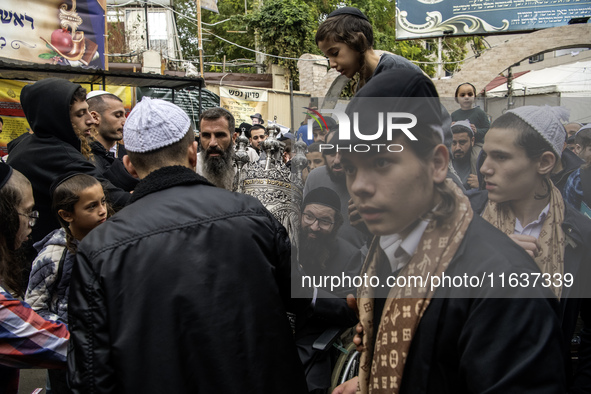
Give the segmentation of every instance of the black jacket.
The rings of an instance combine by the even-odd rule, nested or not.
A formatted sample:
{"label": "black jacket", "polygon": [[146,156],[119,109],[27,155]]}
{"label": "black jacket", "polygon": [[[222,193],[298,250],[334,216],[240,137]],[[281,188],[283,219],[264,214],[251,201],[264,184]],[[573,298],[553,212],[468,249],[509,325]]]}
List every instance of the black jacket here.
{"label": "black jacket", "polygon": [[[591,238],[591,222],[571,206],[565,203],[565,215],[562,227],[566,237],[564,260],[564,273],[572,274],[576,285],[570,288],[564,286],[560,304],[559,313],[562,329],[562,339],[564,344],[569,392],[574,393],[591,393],[591,288],[588,284],[591,280],[591,246],[589,242]],[[579,334],[581,341],[579,349],[577,369],[573,372],[570,353],[571,349],[570,343],[573,337],[579,316],[582,320],[583,328]],[[481,191],[469,196],[475,214],[481,214],[485,208],[488,201],[488,191]]]}
{"label": "black jacket", "polygon": [[90,233],[80,245],[72,277],[69,307],[71,338],[68,357],[70,381],[75,393],[171,393],[250,393],[255,394],[306,393],[305,381],[295,348],[285,306],[290,301],[290,244],[286,231],[255,198],[215,187],[188,168],[164,167],[151,173],[139,183],[133,194],[132,203]]}
{"label": "black jacket", "polygon": [[[405,364],[400,393],[424,394],[493,393],[563,393],[566,386],[563,353],[563,344],[560,338],[560,323],[558,317],[558,303],[546,289],[517,289],[500,288],[499,274],[537,272],[537,266],[519,246],[480,217],[475,216],[467,230],[464,239],[445,273],[448,277],[457,277],[466,275],[485,279],[483,285],[470,288],[467,292],[440,288],[436,292],[418,325]],[[546,294],[548,298],[526,298],[537,293],[537,297]],[[491,273],[495,280],[493,288],[489,284]],[[463,294],[464,298],[454,297]]]}
{"label": "black jacket", "polygon": [[557,173],[551,174],[551,179],[554,184],[560,191],[563,197],[566,198],[565,192],[566,193],[565,189],[568,178],[571,174],[573,172],[586,162],[578,157],[575,153],[568,149],[565,149],[562,153],[561,157],[561,161],[563,169]]}
{"label": "black jacket", "polygon": [[123,164],[121,160],[115,158],[113,154],[105,149],[105,147],[98,141],[92,141],[91,146],[92,152],[94,156],[94,164],[104,177],[110,181],[117,187],[129,192],[130,191],[134,190],[135,186],[138,184],[139,180],[130,175]]}
{"label": "black jacket", "polygon": [[81,144],[73,129],[70,119],[70,101],[75,91],[80,85],[65,80],[54,78],[49,78],[24,87],[21,94],[21,105],[34,134],[22,138],[16,143],[9,146],[8,164],[25,175],[32,184],[35,201],[35,209],[39,211],[40,217],[32,232],[33,241],[39,241],[51,231],[60,227],[56,217],[51,211],[50,187],[56,178],[69,172],[78,172],[95,176],[105,187],[110,201],[116,206],[124,206],[130,198],[130,194],[119,189],[103,178],[98,170],[80,152]]}

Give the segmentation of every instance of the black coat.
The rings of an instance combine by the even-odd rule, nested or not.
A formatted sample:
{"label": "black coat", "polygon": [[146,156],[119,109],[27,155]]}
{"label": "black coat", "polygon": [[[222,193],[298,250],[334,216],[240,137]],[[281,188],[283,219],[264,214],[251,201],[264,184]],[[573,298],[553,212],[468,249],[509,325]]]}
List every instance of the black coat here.
{"label": "black coat", "polygon": [[69,306],[71,338],[68,359],[71,385],[76,393],[175,393],[250,393],[255,394],[306,393],[305,381],[284,306],[290,302],[290,244],[286,231],[255,198],[214,187],[192,170],[179,166],[162,168],[151,173],[137,185],[130,204],[88,235],[78,248],[78,263],[73,270]]}
{"label": "black coat", "polygon": [[[438,289],[420,322],[414,335],[405,366],[400,393],[422,394],[495,393],[562,393],[566,385],[562,344],[558,314],[558,303],[546,289],[524,290],[516,289],[515,295],[524,294],[541,296],[545,294],[550,298],[531,298],[507,297],[509,292],[501,289],[498,279],[494,288],[487,285],[470,289],[466,298],[451,297],[455,292]],[[461,276],[465,274],[488,278],[490,273],[533,272],[539,271],[534,261],[515,242],[476,215],[467,230],[463,241],[445,273],[449,276]],[[500,294],[505,298],[493,298]]]}
{"label": "black coat", "polygon": [[78,172],[96,177],[104,185],[111,203],[116,206],[124,206],[130,198],[130,194],[114,186],[104,178],[94,165],[85,158],[80,151],[81,144],[73,129],[69,114],[71,97],[80,85],[57,78],[49,78],[24,87],[21,94],[21,103],[27,119],[34,133],[33,135],[28,135],[9,145],[9,153],[8,164],[25,175],[31,183],[35,200],[35,208],[40,214],[39,220],[32,230],[33,241],[37,242],[50,232],[60,227],[58,220],[51,210],[50,186],[57,178],[70,172]]}
{"label": "black coat", "polygon": [[122,161],[114,157],[112,153],[106,150],[104,146],[99,141],[92,141],[91,146],[92,152],[94,156],[94,164],[103,176],[111,182],[117,187],[129,192],[133,190],[140,180],[131,176],[124,166]]}
{"label": "black coat", "polygon": [[[576,285],[571,288],[563,288],[559,309],[559,316],[561,320],[562,332],[562,338],[564,345],[569,392],[576,393],[591,393],[591,288],[589,284],[591,280],[591,222],[571,206],[565,203],[565,215],[562,227],[566,237],[566,242],[564,258],[564,273],[571,273],[575,280]],[[573,371],[570,353],[572,340],[579,316],[583,324],[582,330],[579,334],[581,341],[579,349],[577,370]],[[488,191],[480,191],[470,196],[470,202],[476,214],[481,214],[484,210],[488,201]]]}

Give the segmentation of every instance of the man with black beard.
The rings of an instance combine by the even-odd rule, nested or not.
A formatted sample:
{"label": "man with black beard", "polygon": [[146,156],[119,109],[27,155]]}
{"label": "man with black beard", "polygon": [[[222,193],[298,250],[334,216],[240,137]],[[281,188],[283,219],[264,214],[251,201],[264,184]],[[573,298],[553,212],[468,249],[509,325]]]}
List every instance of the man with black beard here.
{"label": "man with black beard", "polygon": [[217,187],[232,191],[235,175],[235,170],[233,158],[235,149],[234,144],[238,134],[234,132],[235,128],[235,121],[233,115],[225,109],[220,107],[208,109],[201,114],[200,121],[200,139],[202,147],[202,151],[197,154],[197,173],[203,176]]}
{"label": "man with black beard", "polygon": [[[338,236],[337,233],[343,221],[339,196],[332,190],[325,187],[320,187],[310,191],[305,198],[302,206],[299,255],[299,264],[303,275],[317,278],[328,276],[341,277],[345,275],[352,278],[359,273],[363,260],[360,250]],[[333,355],[330,349],[326,351],[315,350],[312,344],[329,328],[347,328],[353,326],[357,321],[356,317],[346,305],[345,296],[356,291],[349,287],[334,289],[320,287],[316,289],[312,304],[306,312],[297,316],[295,337],[299,355],[305,370],[309,393],[325,393],[330,384],[332,366],[331,359]]]}
{"label": "man with black beard", "polygon": [[338,195],[340,202],[340,212],[343,219],[343,224],[340,228],[338,234],[343,238],[358,248],[362,248],[365,244],[367,239],[367,234],[351,226],[348,209],[350,197],[349,192],[347,191],[345,174],[340,159],[342,155],[333,149],[329,150],[322,148],[321,152],[326,164],[311,171],[306,179],[303,193],[305,197],[310,191],[319,187],[325,187],[330,189]]}
{"label": "man with black beard", "polygon": [[452,147],[453,157],[452,163],[454,168],[466,190],[473,188],[478,189],[479,185],[477,176],[478,170],[477,162],[481,147],[474,145],[475,141],[474,133],[468,120],[462,120],[454,123],[451,127],[453,135]]}

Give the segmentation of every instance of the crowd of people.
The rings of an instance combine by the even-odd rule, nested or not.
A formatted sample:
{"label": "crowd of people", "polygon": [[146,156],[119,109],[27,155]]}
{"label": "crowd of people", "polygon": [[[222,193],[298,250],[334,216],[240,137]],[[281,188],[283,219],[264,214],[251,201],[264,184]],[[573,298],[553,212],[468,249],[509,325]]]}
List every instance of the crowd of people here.
{"label": "crowd of people", "polygon": [[[586,281],[591,272],[591,124],[569,123],[568,112],[561,107],[527,106],[516,108],[493,120],[474,102],[478,91],[471,83],[461,83],[456,90],[457,112],[447,113],[432,82],[416,65],[395,54],[376,55],[370,20],[355,7],[335,10],[318,28],[316,42],[334,70],[359,81],[345,114],[362,126],[345,136],[331,117],[325,125],[314,125],[306,154],[308,165],[298,177],[304,181],[296,249],[287,231],[257,198],[237,192],[237,138],[248,138],[248,167],[266,162],[269,132],[260,113],[236,127],[234,115],[222,107],[207,109],[200,115],[198,139],[187,113],[170,102],[144,97],[126,117],[122,100],[107,91],[89,91],[67,80],[48,78],[22,88],[21,103],[32,131],[9,143],[7,163],[0,161],[0,392],[17,393],[19,368],[48,368],[47,393],[327,393],[338,349],[319,349],[315,344],[327,331],[352,329],[360,357],[358,375],[335,388],[333,393],[533,392],[538,393],[591,392],[591,298]],[[372,149],[362,152],[338,147],[367,143],[367,136],[384,126],[379,115],[392,112],[414,114],[414,141],[402,129],[374,135]],[[380,281],[420,278],[411,286],[376,286],[367,281],[330,286],[316,279],[368,277]],[[432,278],[480,277],[479,286],[433,286]],[[290,168],[295,136],[289,133],[277,136],[284,146],[283,165]],[[395,152],[377,148],[393,144],[401,148]],[[579,345],[575,358],[570,354],[573,342]]]}

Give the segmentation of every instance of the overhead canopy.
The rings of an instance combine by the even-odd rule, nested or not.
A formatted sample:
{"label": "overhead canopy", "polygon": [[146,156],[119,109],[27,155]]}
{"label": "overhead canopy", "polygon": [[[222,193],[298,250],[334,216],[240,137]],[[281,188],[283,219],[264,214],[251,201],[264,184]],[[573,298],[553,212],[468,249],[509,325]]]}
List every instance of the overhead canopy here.
{"label": "overhead canopy", "polygon": [[204,87],[204,82],[202,78],[196,77],[184,77],[134,72],[112,71],[107,71],[99,69],[86,69],[67,66],[43,64],[18,64],[6,62],[0,60],[0,79],[7,79],[31,81],[36,81],[50,77],[54,77],[66,79],[76,83],[96,84],[106,86],[155,87],[178,89],[190,87]]}
{"label": "overhead canopy", "polygon": [[[513,95],[515,96],[560,93],[561,96],[586,97],[591,95],[591,61],[586,61],[562,65],[529,72],[519,76],[513,79]],[[507,84],[505,83],[486,92],[487,97],[504,97],[507,93]]]}

